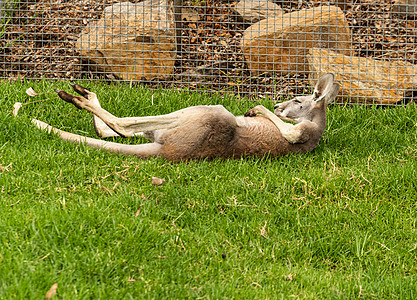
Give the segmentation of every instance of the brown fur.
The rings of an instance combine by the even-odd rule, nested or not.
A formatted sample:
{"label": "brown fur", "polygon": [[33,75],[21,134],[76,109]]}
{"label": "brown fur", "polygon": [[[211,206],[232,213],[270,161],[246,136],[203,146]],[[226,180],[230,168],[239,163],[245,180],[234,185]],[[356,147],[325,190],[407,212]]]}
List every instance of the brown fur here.
{"label": "brown fur", "polygon": [[[274,114],[262,106],[257,106],[249,111],[243,116],[235,117],[222,106],[196,106],[177,111],[167,115],[131,118],[118,118],[101,108],[97,96],[93,93],[78,85],[73,86],[74,90],[82,96],[74,96],[62,91],[57,94],[64,100],[73,104],[80,109],[86,109],[94,114],[94,123],[97,133],[101,136],[119,136],[127,137],[140,134],[154,142],[149,144],[129,145],[108,142],[101,140],[84,137],[59,130],[37,120],[32,121],[40,128],[45,128],[58,134],[62,139],[85,144],[89,146],[145,158],[152,156],[160,156],[172,161],[177,161],[206,158],[211,159],[216,157],[229,158],[235,158],[245,156],[262,156],[266,155],[279,156],[291,153],[305,153],[312,150],[318,145],[325,128],[327,103],[335,99],[339,86],[333,83],[333,75],[327,74],[319,80],[312,95],[301,97],[276,105]],[[296,125],[286,123],[280,119],[294,121]]]}

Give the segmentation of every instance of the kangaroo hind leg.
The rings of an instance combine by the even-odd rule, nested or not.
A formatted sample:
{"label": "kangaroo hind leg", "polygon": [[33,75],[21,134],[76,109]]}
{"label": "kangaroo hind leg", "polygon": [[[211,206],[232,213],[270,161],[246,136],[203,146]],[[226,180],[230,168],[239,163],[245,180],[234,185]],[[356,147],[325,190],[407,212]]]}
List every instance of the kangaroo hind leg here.
{"label": "kangaroo hind leg", "polygon": [[[104,122],[98,117],[95,115],[93,115],[93,124],[97,135],[102,138],[111,137],[116,137],[120,136],[118,133],[113,130]],[[93,102],[96,106],[101,107],[99,100],[96,94],[77,84],[72,85],[72,86],[75,92],[88,99]]]}
{"label": "kangaroo hind leg", "polygon": [[[101,107],[95,94],[78,85],[74,85],[73,89],[82,96],[77,96],[69,94],[63,91],[59,91],[58,94],[64,101],[71,103],[80,109],[84,109],[92,113],[106,124],[110,128],[122,137],[129,137],[137,135],[143,135],[146,133],[145,137],[152,137],[154,132],[169,129],[178,126],[179,117],[183,114],[180,112],[175,112],[170,114],[157,116],[136,117],[118,118],[102,108]],[[106,127],[102,126],[99,128],[103,129],[110,136],[114,136]]]}

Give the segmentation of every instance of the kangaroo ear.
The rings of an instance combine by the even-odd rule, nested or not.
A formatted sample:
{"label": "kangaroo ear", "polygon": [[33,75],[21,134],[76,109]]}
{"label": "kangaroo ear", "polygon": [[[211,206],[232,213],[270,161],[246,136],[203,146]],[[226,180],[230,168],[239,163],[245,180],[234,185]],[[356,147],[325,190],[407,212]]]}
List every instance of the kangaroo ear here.
{"label": "kangaroo ear", "polygon": [[327,94],[326,99],[327,103],[332,103],[335,99],[339,91],[340,87],[341,86],[337,83],[333,83],[333,86],[330,92]]}
{"label": "kangaroo ear", "polygon": [[339,85],[337,84],[333,84],[334,79],[334,75],[329,73],[324,75],[320,77],[314,89],[313,98],[316,102],[319,102],[326,99],[330,99],[333,94],[336,88],[336,96],[339,89]]}

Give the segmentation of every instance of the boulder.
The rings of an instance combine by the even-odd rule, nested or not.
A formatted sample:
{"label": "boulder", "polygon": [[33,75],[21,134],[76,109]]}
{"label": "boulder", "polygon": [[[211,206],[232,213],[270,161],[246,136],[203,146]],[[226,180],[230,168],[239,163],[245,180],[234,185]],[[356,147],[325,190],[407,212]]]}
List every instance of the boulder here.
{"label": "boulder", "polygon": [[118,3],[106,8],[101,19],[87,27],[74,45],[84,59],[94,64],[100,72],[110,73],[123,80],[136,80],[159,78],[163,78],[173,73],[176,56],[175,22],[173,0],[148,0],[134,4],[129,2]]}
{"label": "boulder", "polygon": [[327,73],[334,73],[335,79],[340,85],[338,100],[347,103],[385,104],[408,103],[417,95],[417,69],[415,65],[401,61],[384,61],[367,58],[348,56],[325,49],[311,49],[308,58],[311,69],[310,77],[311,85],[314,86],[319,77]]}
{"label": "boulder", "polygon": [[284,75],[291,72],[298,72],[303,73],[308,71],[308,64],[306,56],[309,50],[314,47],[325,48],[331,48],[345,54],[351,54],[351,34],[348,23],[342,10],[335,6],[321,6],[310,9],[297,11],[280,16],[263,20],[249,27],[244,33],[241,46],[246,61],[251,73],[256,75],[264,72],[273,73],[277,73],[277,75]]}
{"label": "boulder", "polygon": [[233,7],[241,21],[247,24],[251,24],[256,23],[266,18],[279,16],[283,14],[281,7],[273,2],[265,0],[242,0]]}

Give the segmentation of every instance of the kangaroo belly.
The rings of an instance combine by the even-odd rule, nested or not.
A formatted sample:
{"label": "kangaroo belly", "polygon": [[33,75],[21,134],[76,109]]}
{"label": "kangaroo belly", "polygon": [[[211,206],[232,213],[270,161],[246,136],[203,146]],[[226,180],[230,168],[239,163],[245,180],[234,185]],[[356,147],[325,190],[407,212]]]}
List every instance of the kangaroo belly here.
{"label": "kangaroo belly", "polygon": [[250,118],[245,118],[245,125],[238,128],[235,145],[234,156],[250,155],[261,156],[268,154],[276,156],[283,155],[293,152],[293,147],[281,134],[280,130],[268,119],[262,116],[257,116]]}
{"label": "kangaroo belly", "polygon": [[234,142],[236,135],[237,125],[236,118],[230,113],[225,110],[224,114],[221,109],[213,108],[213,112],[203,114],[184,123],[179,126],[172,129],[165,133],[162,139],[162,147],[161,156],[174,161],[193,159],[223,157],[231,157],[231,148]]}
{"label": "kangaroo belly", "polygon": [[235,117],[229,113],[231,115],[217,115],[205,114],[199,117],[199,119],[192,120],[168,131],[162,141],[162,147],[160,155],[168,160],[177,161],[192,159],[223,157],[223,158],[247,156],[263,156],[269,154],[275,156],[285,155],[289,153],[301,153],[305,152],[300,147],[296,147],[288,142],[281,134],[278,128],[268,119],[262,116],[250,117],[252,118]]}

